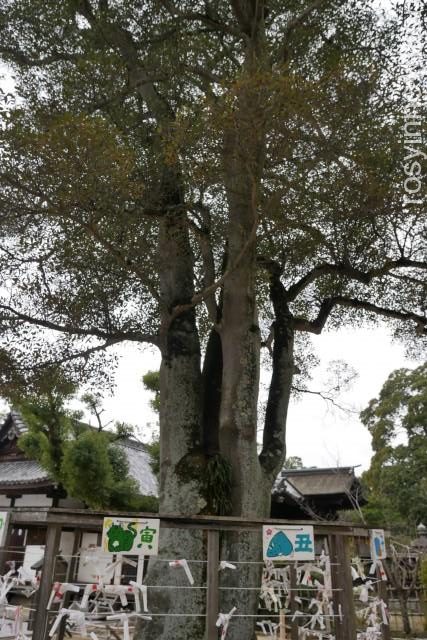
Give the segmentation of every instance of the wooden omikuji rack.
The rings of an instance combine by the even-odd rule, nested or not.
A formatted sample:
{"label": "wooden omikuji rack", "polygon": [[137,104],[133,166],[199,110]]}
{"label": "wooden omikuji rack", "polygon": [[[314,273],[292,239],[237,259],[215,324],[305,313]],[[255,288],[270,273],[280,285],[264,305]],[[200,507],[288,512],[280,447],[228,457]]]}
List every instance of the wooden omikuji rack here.
{"label": "wooden omikuji rack", "polygon": [[[331,560],[334,608],[342,614],[336,618],[334,634],[337,640],[356,640],[356,621],[353,597],[349,549],[350,538],[368,538],[367,529],[346,524],[331,522],[316,522],[310,521],[298,523],[286,520],[248,519],[233,517],[166,515],[154,514],[101,512],[51,508],[10,508],[9,535],[12,527],[38,526],[46,528],[45,555],[37,598],[37,605],[32,625],[32,640],[46,640],[46,609],[51,591],[55,560],[59,552],[60,539],[62,530],[74,530],[75,543],[73,547],[77,550],[82,531],[101,532],[104,516],[137,517],[147,517],[160,518],[162,528],[196,529],[205,531],[207,535],[207,575],[206,618],[207,640],[218,640],[218,630],[216,624],[219,608],[219,579],[218,572],[220,548],[219,541],[220,533],[228,531],[241,532],[254,531],[266,524],[306,524],[313,525],[315,536],[326,537]],[[293,623],[290,640],[297,638],[299,629]],[[388,628],[384,628],[383,640],[390,639]],[[8,548],[8,537],[4,548]]]}

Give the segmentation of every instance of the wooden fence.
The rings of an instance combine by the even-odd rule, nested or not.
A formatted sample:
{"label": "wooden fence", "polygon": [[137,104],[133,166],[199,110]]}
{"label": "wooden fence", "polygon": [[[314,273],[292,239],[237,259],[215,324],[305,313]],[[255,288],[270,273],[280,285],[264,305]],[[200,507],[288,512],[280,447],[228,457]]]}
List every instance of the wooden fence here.
{"label": "wooden fence", "polygon": [[[162,528],[196,529],[205,531],[207,536],[207,553],[206,616],[207,640],[218,640],[217,618],[219,609],[219,579],[218,568],[220,560],[220,551],[219,538],[221,532],[227,531],[242,532],[260,530],[264,524],[288,525],[305,524],[313,525],[315,537],[319,536],[327,540],[331,564],[334,610],[341,613],[335,618],[334,633],[336,640],[356,640],[356,619],[353,595],[349,544],[352,539],[367,539],[368,533],[367,529],[346,524],[332,522],[320,523],[311,521],[299,523],[286,520],[263,520],[228,517],[164,515],[155,514],[107,513],[85,510],[74,510],[47,508],[10,508],[9,532],[5,547],[5,554],[8,547],[12,528],[37,526],[46,528],[45,554],[37,597],[37,604],[32,624],[32,640],[45,640],[47,629],[47,607],[51,591],[56,559],[59,552],[61,533],[64,529],[74,531],[73,555],[78,551],[83,531],[101,532],[104,516],[137,517],[147,517],[160,518]],[[298,628],[294,621],[291,625],[291,640],[298,640]],[[389,628],[384,624],[382,630],[384,640],[390,640]],[[291,597],[291,609],[293,605]]]}

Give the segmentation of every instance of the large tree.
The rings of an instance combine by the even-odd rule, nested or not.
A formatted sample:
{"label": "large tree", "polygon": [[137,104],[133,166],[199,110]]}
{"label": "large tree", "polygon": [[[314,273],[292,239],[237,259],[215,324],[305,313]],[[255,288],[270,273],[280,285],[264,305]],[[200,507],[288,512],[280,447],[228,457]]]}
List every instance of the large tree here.
{"label": "large tree", "polygon": [[[412,97],[399,60],[405,23],[400,16],[379,16],[366,0],[225,1],[116,0],[0,0],[0,53],[14,71],[17,99],[4,101],[0,184],[2,297],[0,307],[4,383],[31,383],[31,372],[58,361],[80,369],[79,376],[108,371],[110,364],[102,355],[122,341],[155,345],[161,351],[160,394],[161,469],[160,474],[160,510],[164,513],[198,514],[219,511],[245,517],[268,516],[272,483],[284,460],[286,416],[294,376],[307,374],[307,334],[319,335],[323,328],[383,316],[401,333],[426,338],[424,212],[420,204],[403,205],[403,127]],[[152,637],[178,640],[202,638],[202,618],[157,618],[150,624]],[[163,533],[163,551],[169,556],[202,557],[203,536],[171,530]],[[166,591],[159,596],[159,608],[173,613],[203,610],[203,591]],[[239,561],[259,559],[260,535],[225,537],[223,555]],[[257,448],[259,368],[262,351],[272,369],[260,453]],[[257,591],[222,591],[221,610],[238,601],[240,614],[255,612]],[[239,617],[229,630],[229,640],[253,638],[254,618]],[[252,565],[242,565],[227,585],[256,585],[259,575]],[[166,580],[163,563],[152,563],[150,580]]]}
{"label": "large tree", "polygon": [[369,524],[386,524],[391,528],[401,532],[412,534],[417,524],[427,521],[427,365],[425,364],[413,370],[400,369],[393,372],[384,384],[378,397],[372,400],[369,405],[361,414],[361,419],[372,435],[372,444],[374,452],[369,470],[362,476],[368,490],[368,504],[363,510]]}

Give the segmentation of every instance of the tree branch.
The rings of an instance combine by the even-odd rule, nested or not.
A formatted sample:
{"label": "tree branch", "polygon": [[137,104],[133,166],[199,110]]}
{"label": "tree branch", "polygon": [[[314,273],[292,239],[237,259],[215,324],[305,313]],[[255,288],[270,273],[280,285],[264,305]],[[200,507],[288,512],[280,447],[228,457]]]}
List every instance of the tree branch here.
{"label": "tree branch", "polygon": [[182,68],[190,73],[194,74],[207,81],[214,84],[220,84],[224,78],[201,66],[197,65],[182,64]]}
{"label": "tree branch", "polygon": [[[17,320],[24,323],[71,335],[88,337],[95,337],[109,341],[113,340],[117,342],[123,341],[144,342],[157,345],[157,336],[146,334],[136,331],[116,331],[113,333],[109,333],[94,327],[87,329],[70,325],[63,325],[46,319],[38,318],[17,310],[9,305],[0,304],[0,318],[4,322],[14,322]],[[1,313],[3,310],[7,313],[4,315]]]}
{"label": "tree branch", "polygon": [[382,316],[403,321],[410,321],[416,323],[416,332],[420,335],[427,335],[427,317],[411,312],[404,310],[397,310],[381,307],[369,302],[342,296],[335,296],[322,301],[317,318],[312,321],[302,318],[294,318],[294,326],[295,330],[304,331],[319,335],[323,329],[328,318],[335,306],[342,306],[362,310]]}
{"label": "tree branch", "polygon": [[86,362],[89,360],[90,356],[97,352],[104,351],[110,347],[120,343],[123,340],[119,339],[111,339],[107,340],[101,344],[76,352],[70,354],[57,359],[46,361],[34,365],[34,369],[42,369],[50,367],[54,365],[56,366],[60,365],[80,359],[84,359]]}
{"label": "tree branch", "polygon": [[319,391],[308,389],[300,388],[292,384],[292,391],[296,391],[298,393],[305,393],[317,396],[326,402],[328,402],[338,409],[346,413],[350,413],[359,414],[359,411],[346,407],[335,400],[330,391]]}
{"label": "tree branch", "polygon": [[284,30],[283,35],[283,59],[286,61],[288,57],[287,42],[293,31],[299,26],[317,9],[324,5],[325,0],[315,0],[297,15],[292,18],[287,24]]}
{"label": "tree branch", "polygon": [[118,50],[127,67],[129,74],[129,84],[131,88],[137,90],[139,94],[146,103],[151,112],[158,118],[169,121],[174,115],[172,110],[167,101],[163,99],[157,91],[150,76],[139,59],[139,50],[130,32],[124,28],[116,24],[109,21],[107,17],[103,14],[101,19],[97,19],[92,10],[90,3],[86,0],[74,0],[75,11],[81,15],[87,20],[91,27],[101,35],[107,47],[113,47]]}
{"label": "tree branch", "polygon": [[159,300],[159,295],[149,282],[147,278],[147,274],[139,268],[119,250],[114,247],[113,244],[103,237],[100,233],[98,228],[95,223],[80,223],[80,225],[83,230],[94,240],[98,242],[114,259],[116,263],[135,275],[136,275],[143,285],[145,285],[155,300]]}
{"label": "tree branch", "polygon": [[292,301],[310,284],[323,275],[334,274],[341,275],[350,279],[361,282],[363,284],[369,284],[374,278],[382,276],[397,268],[408,268],[427,269],[427,262],[417,261],[402,257],[400,259],[387,261],[384,265],[366,272],[352,266],[348,263],[324,263],[317,266],[310,271],[297,282],[288,288],[287,293],[287,297],[288,301]]}
{"label": "tree branch", "polygon": [[[200,205],[203,218],[203,224],[202,228],[190,221],[191,227],[194,231],[201,251],[204,274],[204,287],[211,287],[215,282],[215,264],[210,237],[210,213],[208,209],[202,205]],[[215,296],[215,289],[212,293],[205,298],[206,306],[211,320],[215,325],[218,321],[218,307]]]}
{"label": "tree branch", "polygon": [[277,474],[283,464],[286,452],[285,447],[286,421],[292,381],[294,371],[293,344],[294,339],[293,320],[287,304],[286,291],[280,279],[281,269],[276,263],[267,261],[264,265],[270,273],[270,298],[274,309],[275,319],[273,326],[274,338],[272,353],[272,374],[267,403],[263,436],[263,443],[262,450],[259,456],[260,463],[266,472],[273,477]]}
{"label": "tree branch", "polygon": [[186,304],[181,304],[174,307],[168,320],[168,327],[177,316],[191,309],[201,302],[204,301],[212,295],[224,282],[229,276],[238,266],[248,250],[256,240],[256,235],[259,217],[255,207],[256,197],[256,188],[253,184],[252,195],[252,205],[255,211],[254,218],[254,223],[246,242],[237,257],[234,263],[230,265],[218,279],[204,289],[194,294],[190,302]]}
{"label": "tree branch", "polygon": [[44,58],[31,58],[21,51],[12,47],[0,46],[0,53],[6,61],[11,62],[24,67],[43,67],[58,62],[76,62],[82,57],[77,55],[61,53],[54,53]]}
{"label": "tree branch", "polygon": [[211,30],[223,33],[241,39],[242,33],[239,31],[215,18],[207,13],[203,13],[195,11],[188,11],[182,12],[169,0],[162,0],[161,4],[169,13],[173,18],[183,20],[195,22],[200,22]]}

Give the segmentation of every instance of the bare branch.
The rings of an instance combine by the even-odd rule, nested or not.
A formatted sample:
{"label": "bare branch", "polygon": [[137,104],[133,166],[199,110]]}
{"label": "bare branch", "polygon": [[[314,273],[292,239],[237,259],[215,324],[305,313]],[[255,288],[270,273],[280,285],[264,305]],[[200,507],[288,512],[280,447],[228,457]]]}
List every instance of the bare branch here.
{"label": "bare branch", "polygon": [[295,391],[299,393],[306,393],[311,395],[315,395],[325,401],[329,403],[338,409],[346,413],[353,413],[358,415],[360,411],[345,406],[341,404],[331,395],[330,391],[314,390],[302,388],[292,385],[292,391]]}

